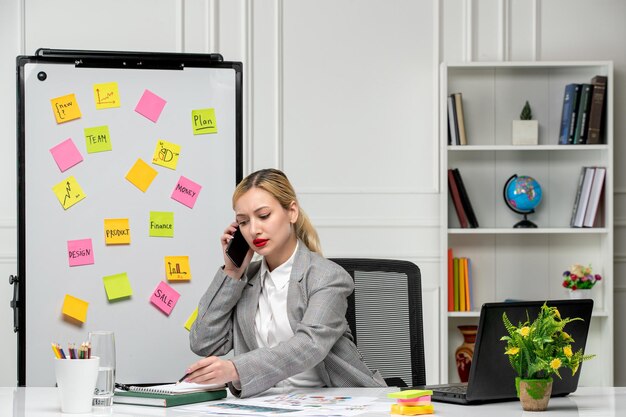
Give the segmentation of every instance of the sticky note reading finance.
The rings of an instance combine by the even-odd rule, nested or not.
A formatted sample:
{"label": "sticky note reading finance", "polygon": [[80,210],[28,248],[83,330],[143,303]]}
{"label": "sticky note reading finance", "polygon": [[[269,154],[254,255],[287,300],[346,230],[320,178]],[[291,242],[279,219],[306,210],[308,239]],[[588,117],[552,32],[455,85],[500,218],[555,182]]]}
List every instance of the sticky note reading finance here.
{"label": "sticky note reading finance", "polygon": [[191,274],[188,256],[167,256],[164,258],[165,262],[166,278],[170,281],[189,281],[191,278]]}
{"label": "sticky note reading finance", "polygon": [[112,150],[112,146],[111,139],[108,126],[97,126],[97,127],[84,128],[84,133],[87,152],[92,153],[103,152]]}
{"label": "sticky note reading finance", "polygon": [[127,174],[125,178],[143,192],[146,192],[152,182],[156,176],[158,172],[153,168],[145,162],[139,158],[132,167]]}
{"label": "sticky note reading finance", "polygon": [[116,219],[104,219],[105,239],[105,245],[131,244],[131,239],[129,223],[128,218],[118,218]]}
{"label": "sticky note reading finance", "polygon": [[162,140],[158,140],[153,156],[152,163],[158,165],[174,170],[176,169],[179,157],[180,151],[180,147],[179,145]]}
{"label": "sticky note reading finance", "polygon": [[180,296],[181,295],[165,282],[161,281],[154,291],[149,301],[153,304],[167,315],[169,316],[171,312],[175,306]]}
{"label": "sticky note reading finance", "polygon": [[203,109],[192,110],[192,127],[194,135],[217,133],[217,125],[215,116],[215,112],[214,108],[209,108]]}
{"label": "sticky note reading finance", "polygon": [[82,161],[83,161],[83,158],[76,146],[71,138],[69,138],[50,149],[51,154],[60,170],[63,172]]}
{"label": "sticky note reading finance", "polygon": [[79,240],[68,240],[67,243],[69,266],[72,267],[77,266],[94,264],[94,257],[92,241],[91,239],[83,239]]}
{"label": "sticky note reading finance", "polygon": [[156,237],[174,237],[174,212],[162,212],[150,211],[149,236]]}
{"label": "sticky note reading finance", "polygon": [[152,121],[156,123],[167,101],[150,91],[146,89],[143,94],[136,106],[135,111],[140,114]]}
{"label": "sticky note reading finance", "polygon": [[188,318],[183,327],[189,331],[190,331],[191,327],[196,320],[197,318],[198,312],[198,308],[196,307],[195,309]]}
{"label": "sticky note reading finance", "polygon": [[64,123],[81,117],[81,112],[76,99],[75,94],[69,94],[67,95],[51,99],[51,103],[53,111],[57,124]]}
{"label": "sticky note reading finance", "polygon": [[70,176],[61,182],[52,187],[53,192],[54,192],[64,209],[67,209],[85,198],[86,196],[82,189],[74,177]]}
{"label": "sticky note reading finance", "polygon": [[126,272],[118,274],[103,277],[103,281],[108,300],[111,301],[132,296],[132,289]]}
{"label": "sticky note reading finance", "polygon": [[117,82],[110,82],[108,83],[96,84],[93,86],[94,98],[96,109],[100,109],[113,108],[120,107],[119,91]]}
{"label": "sticky note reading finance", "polygon": [[85,301],[67,294],[66,293],[64,300],[62,308],[62,314],[84,323],[86,321],[86,317],[89,303]]}
{"label": "sticky note reading finance", "polygon": [[172,193],[171,198],[190,208],[193,208],[195,204],[202,186],[183,176],[181,176]]}

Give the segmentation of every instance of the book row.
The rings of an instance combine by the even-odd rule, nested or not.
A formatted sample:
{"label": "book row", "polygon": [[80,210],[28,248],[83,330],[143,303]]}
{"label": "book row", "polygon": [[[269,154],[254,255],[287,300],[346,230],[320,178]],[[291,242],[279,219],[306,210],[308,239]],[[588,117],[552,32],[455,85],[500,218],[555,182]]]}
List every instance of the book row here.
{"label": "book row", "polygon": [[603,136],[606,100],[607,82],[607,76],[597,75],[591,79],[590,83],[570,83],[565,86],[559,137],[559,144],[599,144],[604,143]]}
{"label": "book row", "polygon": [[448,117],[448,145],[468,145],[467,139],[463,111],[462,93],[452,93],[447,97]]}
{"label": "book row", "polygon": [[471,311],[473,305],[471,285],[472,281],[471,264],[471,260],[465,257],[459,258],[453,257],[453,252],[451,248],[448,249],[448,311]]}
{"label": "book row", "polygon": [[595,167],[587,166],[581,168],[576,196],[572,212],[570,227],[602,227],[604,222],[601,207],[604,200],[603,197],[604,184],[606,175],[606,167]]}

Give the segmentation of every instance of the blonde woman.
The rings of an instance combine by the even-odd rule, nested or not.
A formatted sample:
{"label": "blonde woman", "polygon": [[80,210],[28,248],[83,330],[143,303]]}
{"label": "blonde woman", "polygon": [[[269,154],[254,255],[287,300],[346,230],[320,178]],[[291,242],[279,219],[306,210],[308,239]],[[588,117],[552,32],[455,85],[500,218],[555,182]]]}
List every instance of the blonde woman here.
{"label": "blonde woman", "polygon": [[[239,269],[224,255],[224,266],[220,268],[199,303],[198,316],[190,331],[190,348],[197,354],[206,357],[188,367],[186,381],[200,383],[227,383],[233,395],[249,397],[275,386],[290,387],[369,387],[386,386],[380,374],[368,369],[355,345],[346,320],[347,298],[353,291],[353,280],[342,268],[322,256],[318,237],[308,218],[299,206],[293,187],[283,172],[275,169],[264,169],[251,174],[238,185],[232,198],[236,221],[228,226],[220,238],[224,251],[238,226],[251,249]],[[219,358],[232,350],[235,355],[230,359]],[[251,262],[254,253],[261,255],[261,260]]]}

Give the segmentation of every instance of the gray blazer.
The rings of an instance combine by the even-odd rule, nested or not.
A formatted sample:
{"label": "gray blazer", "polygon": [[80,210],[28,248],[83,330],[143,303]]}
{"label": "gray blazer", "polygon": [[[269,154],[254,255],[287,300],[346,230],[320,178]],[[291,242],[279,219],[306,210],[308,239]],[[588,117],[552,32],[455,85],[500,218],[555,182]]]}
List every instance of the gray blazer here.
{"label": "gray blazer", "polygon": [[269,389],[282,380],[314,367],[317,373],[328,387],[373,387],[386,386],[380,373],[371,371],[365,364],[361,354],[355,345],[345,317],[348,296],[353,292],[354,284],[350,275],[338,265],[309,250],[303,242],[299,242],[289,282],[287,304],[287,316],[295,336],[273,348],[259,348],[255,339],[254,324],[261,288],[259,276],[261,261],[251,263],[240,281],[228,277],[221,267],[198,304],[198,316],[190,331],[190,344],[192,351],[201,356],[223,355],[234,349],[233,362],[239,374],[241,386],[240,392],[229,383],[232,393],[244,397],[249,397]]}

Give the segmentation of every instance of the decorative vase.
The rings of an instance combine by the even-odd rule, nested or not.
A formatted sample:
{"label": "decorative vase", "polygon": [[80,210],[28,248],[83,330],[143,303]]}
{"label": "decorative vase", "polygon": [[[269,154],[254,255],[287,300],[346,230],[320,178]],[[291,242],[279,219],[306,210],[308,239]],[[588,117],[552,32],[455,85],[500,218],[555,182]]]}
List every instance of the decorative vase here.
{"label": "decorative vase", "polygon": [[571,290],[572,289],[568,290],[570,300],[571,299],[583,299],[592,298],[592,290],[590,289],[581,289]]}
{"label": "decorative vase", "polygon": [[547,408],[549,400],[551,395],[553,382],[552,378],[542,379],[522,379],[518,377],[516,379],[516,385],[517,393],[524,411],[545,411]]}
{"label": "decorative vase", "polygon": [[471,364],[473,356],[477,329],[477,325],[460,325],[458,328],[463,336],[463,343],[455,350],[455,357],[457,369],[461,382],[467,382],[469,378]]}

